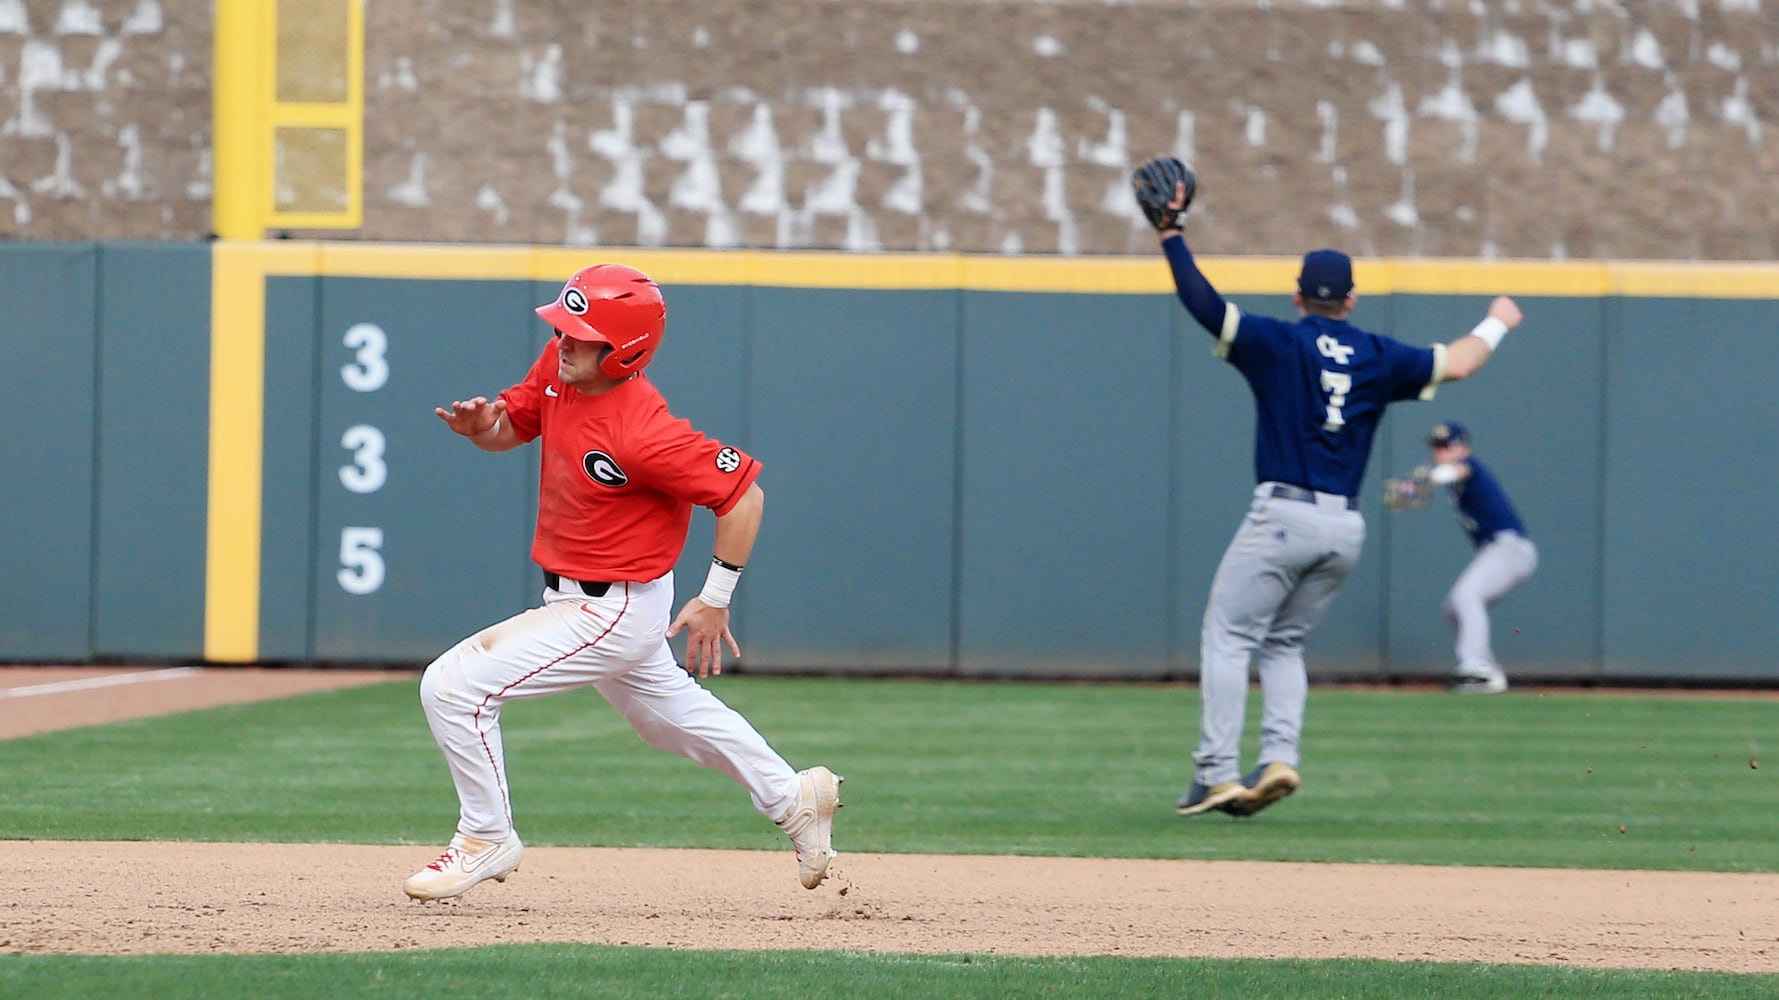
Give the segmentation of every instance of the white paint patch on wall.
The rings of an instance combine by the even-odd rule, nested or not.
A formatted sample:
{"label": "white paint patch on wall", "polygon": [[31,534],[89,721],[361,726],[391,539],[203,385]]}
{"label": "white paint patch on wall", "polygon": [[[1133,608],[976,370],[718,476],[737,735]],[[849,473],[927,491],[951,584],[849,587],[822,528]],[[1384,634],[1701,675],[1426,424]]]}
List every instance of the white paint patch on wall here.
{"label": "white paint patch on wall", "polygon": [[1334,195],[1329,211],[1329,218],[1332,224],[1342,229],[1353,229],[1359,225],[1359,217],[1351,202],[1347,170],[1343,167],[1335,166],[1332,171],[1332,183]]}
{"label": "white paint patch on wall", "polygon": [[1731,72],[1738,72],[1742,67],[1742,59],[1740,53],[1719,42],[1713,42],[1707,49],[1705,58],[1709,63],[1718,68]]}
{"label": "white paint patch on wall", "polygon": [[1686,143],[1690,121],[1689,107],[1685,92],[1670,73],[1667,81],[1668,89],[1654,110],[1653,117],[1656,124],[1665,131],[1668,149],[1675,150],[1682,148]]}
{"label": "white paint patch on wall", "polygon": [[1385,156],[1390,163],[1400,166],[1406,163],[1409,117],[1400,85],[1393,79],[1387,79],[1385,90],[1369,102],[1368,109],[1372,116],[1383,123]]}
{"label": "white paint patch on wall", "polygon": [[36,94],[41,90],[54,91],[64,89],[64,77],[60,48],[54,45],[34,38],[27,40],[21,48],[17,81],[19,114],[16,120],[7,123],[4,131],[30,137],[41,137],[56,134],[56,127],[37,108]]}
{"label": "white paint patch on wall", "polygon": [[1479,45],[1478,57],[1480,61],[1513,68],[1525,68],[1531,65],[1530,45],[1526,40],[1503,30],[1496,30],[1488,35]]}
{"label": "white paint patch on wall", "polygon": [[160,33],[164,27],[162,11],[157,0],[138,0],[137,6],[121,26],[121,35],[146,35]]}
{"label": "white paint patch on wall", "polygon": [[496,226],[504,226],[510,218],[508,207],[498,191],[490,184],[485,184],[478,192],[475,199],[476,208],[492,213]]}
{"label": "white paint patch on wall", "polygon": [[1661,69],[1666,65],[1659,40],[1655,36],[1648,28],[1641,28],[1636,33],[1629,52],[1629,59],[1635,65],[1648,69]]}
{"label": "white paint patch on wall", "polygon": [[1461,138],[1457,158],[1464,163],[1475,163],[1478,141],[1479,115],[1469,97],[1462,87],[1459,72],[1454,70],[1450,75],[1444,88],[1434,94],[1423,98],[1417,110],[1419,116],[1459,123]]}
{"label": "white paint patch on wall", "polygon": [[1176,131],[1172,150],[1189,165],[1198,159],[1196,147],[1196,116],[1191,110],[1181,110],[1176,117]]}
{"label": "white paint patch on wall", "polygon": [[1066,147],[1054,110],[1043,106],[1036,114],[1033,130],[1025,142],[1030,163],[1042,171],[1043,179],[1041,202],[1044,218],[1058,225],[1057,252],[1066,255],[1079,253],[1079,244],[1077,224],[1068,202],[1066,184]]}
{"label": "white paint patch on wall", "polygon": [[963,108],[964,120],[963,130],[967,138],[963,152],[964,160],[977,170],[975,182],[960,196],[959,207],[966,212],[986,215],[992,207],[991,194],[996,165],[980,140],[981,116],[980,108],[969,104]]}
{"label": "white paint patch on wall", "polygon": [[730,155],[754,168],[756,177],[738,203],[738,209],[747,213],[770,216],[785,211],[784,178],[785,174],[784,151],[777,134],[771,106],[762,101],[755,104],[749,126],[732,138],[729,147]]}
{"label": "white paint patch on wall", "polygon": [[101,189],[106,197],[133,201],[140,200],[145,192],[141,171],[143,160],[143,147],[139,128],[134,122],[123,126],[118,133],[118,144],[124,151],[123,163],[118,177],[102,182]]}
{"label": "white paint patch on wall", "polygon": [[426,207],[432,205],[427,186],[427,176],[428,158],[424,151],[416,150],[410,159],[409,170],[406,179],[389,188],[387,195],[394,203],[415,208]]}
{"label": "white paint patch on wall", "polygon": [[1761,143],[1762,127],[1757,111],[1749,98],[1749,85],[1746,76],[1740,76],[1737,80],[1735,91],[1723,100],[1722,105],[1721,117],[1726,124],[1743,127],[1751,147],[1756,147]]}
{"label": "white paint patch on wall", "polygon": [[513,0],[493,0],[494,11],[488,30],[490,35],[497,38],[510,39],[516,37],[516,31]]}
{"label": "white paint patch on wall", "polygon": [[1319,100],[1316,106],[1317,117],[1321,128],[1321,135],[1316,158],[1319,163],[1331,164],[1336,161],[1338,154],[1339,111],[1336,105],[1329,101]]}
{"label": "white paint patch on wall", "polygon": [[1536,96],[1531,80],[1523,78],[1495,98],[1495,112],[1507,121],[1528,126],[1527,150],[1534,162],[1541,162],[1544,151],[1548,144],[1548,119]]}
{"label": "white paint patch on wall", "polygon": [[414,72],[411,57],[404,55],[397,57],[394,67],[378,74],[377,84],[380,89],[388,90],[393,89],[417,93],[418,87],[417,77]]}
{"label": "white paint patch on wall", "polygon": [[1402,185],[1398,201],[1385,208],[1385,216],[1403,228],[1416,228],[1421,222],[1414,200],[1414,173],[1412,168],[1404,168],[1402,175]]}
{"label": "white paint patch on wall", "polygon": [[1602,81],[1596,76],[1592,87],[1577,103],[1568,109],[1567,116],[1575,121],[1599,125],[1596,141],[1597,148],[1604,153],[1612,151],[1616,128],[1626,117],[1623,106],[1605,90]]}
{"label": "white paint patch on wall", "polygon": [[54,33],[58,35],[72,35],[99,36],[103,34],[103,26],[99,10],[86,0],[64,0],[54,28]]}
{"label": "white paint patch on wall", "polygon": [[519,94],[523,98],[545,104],[560,103],[562,96],[561,83],[563,50],[561,45],[552,43],[539,56],[529,52],[521,53],[521,77],[519,83]]}
{"label": "white paint patch on wall", "polygon": [[1244,116],[1244,139],[1250,147],[1261,148],[1265,146],[1268,120],[1265,109],[1251,105],[1246,108]]}
{"label": "white paint patch on wall", "polygon": [[918,216],[924,211],[922,160],[915,143],[913,127],[918,104],[913,97],[891,88],[883,92],[878,99],[879,106],[887,112],[883,136],[867,140],[866,156],[875,161],[906,168],[901,176],[888,187],[880,202],[884,209],[902,214]]}
{"label": "white paint patch on wall", "polygon": [[55,137],[56,151],[54,166],[51,173],[32,182],[31,188],[34,192],[59,200],[83,199],[87,196],[86,189],[74,179],[72,169],[72,145],[66,133],[57,133]]}
{"label": "white paint patch on wall", "polygon": [[16,189],[4,175],[0,173],[0,198],[12,199],[13,203],[13,217],[15,224],[22,227],[30,223],[32,216],[29,203],[21,192]]}
{"label": "white paint patch on wall", "polygon": [[30,34],[30,29],[28,13],[23,0],[0,0],[0,33],[24,35]]}

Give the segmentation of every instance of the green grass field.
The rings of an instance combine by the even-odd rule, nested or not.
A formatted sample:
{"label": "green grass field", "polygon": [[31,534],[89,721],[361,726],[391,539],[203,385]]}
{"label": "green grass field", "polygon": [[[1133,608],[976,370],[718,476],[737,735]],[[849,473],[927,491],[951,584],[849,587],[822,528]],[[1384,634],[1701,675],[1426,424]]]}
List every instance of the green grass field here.
{"label": "green grass field", "polygon": [[[1175,817],[1171,804],[1189,779],[1187,757],[1196,733],[1196,694],[1187,686],[730,678],[712,684],[797,766],[824,762],[849,777],[842,851],[1324,861],[1773,872],[1779,868],[1772,836],[1779,791],[1759,759],[1778,704],[1753,698],[1515,693],[1499,698],[1457,698],[1442,693],[1313,689],[1304,743],[1304,792],[1256,820]],[[497,954],[95,958],[0,955],[0,996],[172,995],[409,996],[445,991],[480,996],[1048,996],[1170,996],[1185,992],[1248,997],[1779,996],[1779,977],[1368,962],[1293,962],[652,952],[617,948],[545,946],[504,949]],[[413,678],[384,685],[0,742],[0,839],[184,840],[439,844],[457,815],[448,777],[418,709]],[[728,779],[645,747],[600,699],[586,691],[508,706],[505,727],[515,809],[529,844],[781,849]],[[512,969],[512,986],[493,986],[479,974],[493,962]]]}

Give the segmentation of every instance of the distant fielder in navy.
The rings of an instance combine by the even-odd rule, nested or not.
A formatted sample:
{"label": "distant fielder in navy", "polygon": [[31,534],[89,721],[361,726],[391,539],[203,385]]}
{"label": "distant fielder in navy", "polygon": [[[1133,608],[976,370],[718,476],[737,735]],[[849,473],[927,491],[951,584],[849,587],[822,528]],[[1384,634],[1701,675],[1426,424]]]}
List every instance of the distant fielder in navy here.
{"label": "distant fielder in navy", "polygon": [[1462,693],[1502,694],[1509,687],[1505,673],[1492,653],[1489,608],[1534,574],[1539,553],[1496,476],[1472,454],[1469,435],[1463,425],[1449,421],[1435,425],[1427,441],[1434,462],[1386,485],[1386,501],[1394,510],[1425,507],[1433,486],[1447,486],[1459,521],[1476,548],[1475,555],[1450,589],[1443,610],[1456,635],[1455,650],[1457,660],[1452,689]]}
{"label": "distant fielder in navy", "polygon": [[[1159,236],[1181,300],[1191,316],[1216,339],[1214,354],[1235,366],[1249,384],[1256,405],[1255,488],[1247,515],[1224,554],[1212,584],[1201,631],[1201,732],[1192,787],[1177,803],[1178,814],[1190,816],[1214,810],[1249,816],[1297,790],[1300,740],[1308,688],[1303,643],[1359,559],[1366,530],[1358,499],[1375,429],[1390,402],[1431,398],[1439,383],[1465,379],[1480,369],[1522,314],[1511,298],[1498,297],[1471,333],[1443,346],[1415,347],[1355,327],[1346,320],[1356,303],[1350,258],[1335,250],[1316,250],[1305,255],[1293,300],[1301,316],[1294,322],[1248,314],[1222,298],[1198,268],[1181,232],[1196,189],[1196,175],[1177,158],[1150,159],[1132,174],[1137,201]],[[1257,657],[1264,707],[1257,765],[1244,777],[1239,763],[1251,659]]]}

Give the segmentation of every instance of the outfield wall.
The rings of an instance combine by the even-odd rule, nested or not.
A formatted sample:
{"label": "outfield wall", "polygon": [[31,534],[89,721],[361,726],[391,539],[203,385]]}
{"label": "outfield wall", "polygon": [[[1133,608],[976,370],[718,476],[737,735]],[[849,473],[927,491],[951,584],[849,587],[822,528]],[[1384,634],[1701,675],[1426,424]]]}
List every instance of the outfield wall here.
{"label": "outfield wall", "polygon": [[[282,242],[196,245],[48,244],[0,247],[7,361],[0,373],[17,429],[1,439],[0,658],[31,661],[137,660],[423,662],[459,637],[535,602],[541,585],[527,557],[535,503],[535,448],[491,457],[455,439],[430,411],[451,399],[495,392],[521,376],[546,336],[530,309],[554,296],[564,275],[597,258],[624,259],[661,279],[670,303],[667,346],[651,372],[683,417],[762,458],[769,512],[735,612],[748,669],[1154,677],[1196,672],[1198,623],[1211,577],[1251,490],[1252,407],[1244,384],[1179,308],[1161,258],[1033,258],[435,247]],[[1450,638],[1437,607],[1470,551],[1443,498],[1430,511],[1390,515],[1376,502],[1384,476],[1427,460],[1421,439],[1436,420],[1461,419],[1509,489],[1541,550],[1540,573],[1496,610],[1496,650],[1519,676],[1766,680],[1779,662],[1779,626],[1765,606],[1779,587],[1779,551],[1768,528],[1766,448],[1743,442],[1779,422],[1767,375],[1779,368],[1779,267],[1373,260],[1358,262],[1362,325],[1420,344],[1464,333],[1497,290],[1517,295],[1529,318],[1480,377],[1391,410],[1366,480],[1367,544],[1362,564],[1310,644],[1318,676],[1423,676],[1448,669]],[[1207,259],[1212,280],[1245,309],[1287,313],[1292,259]],[[682,596],[701,583],[713,520],[700,513],[682,570]]]}

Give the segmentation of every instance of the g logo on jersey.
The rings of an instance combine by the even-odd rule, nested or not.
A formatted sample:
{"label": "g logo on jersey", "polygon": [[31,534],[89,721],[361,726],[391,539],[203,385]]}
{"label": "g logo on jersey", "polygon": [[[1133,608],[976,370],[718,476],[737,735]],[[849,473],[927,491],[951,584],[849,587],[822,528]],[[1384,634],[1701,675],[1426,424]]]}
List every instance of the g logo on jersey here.
{"label": "g logo on jersey", "polygon": [[572,314],[583,315],[587,313],[589,306],[586,296],[578,289],[570,287],[565,290],[562,297],[562,303],[565,309]]}
{"label": "g logo on jersey", "polygon": [[583,468],[590,478],[597,483],[612,488],[620,487],[628,483],[628,478],[612,457],[601,451],[595,450],[587,452],[583,459]]}
{"label": "g logo on jersey", "polygon": [[733,447],[723,447],[715,457],[715,465],[722,473],[732,473],[738,470],[741,463],[741,456]]}

